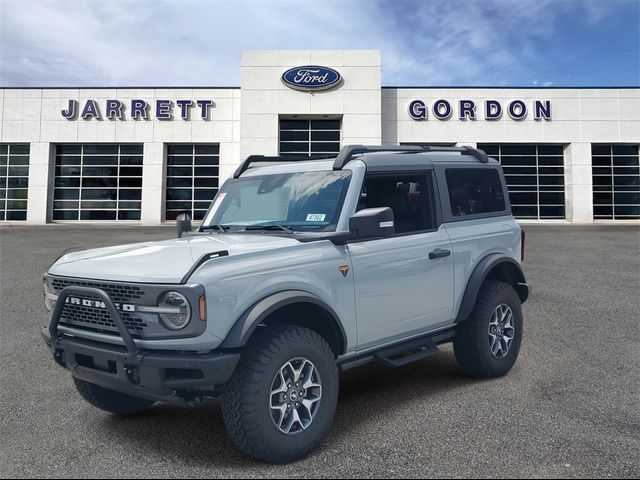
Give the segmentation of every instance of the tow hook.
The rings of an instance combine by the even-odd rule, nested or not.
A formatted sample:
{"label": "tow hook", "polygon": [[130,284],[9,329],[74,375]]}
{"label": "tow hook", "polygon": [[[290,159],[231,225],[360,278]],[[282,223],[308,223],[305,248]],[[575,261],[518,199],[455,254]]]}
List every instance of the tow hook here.
{"label": "tow hook", "polygon": [[54,360],[57,364],[58,364],[63,367],[66,367],[65,360],[64,362],[63,350],[59,349],[55,349],[54,354],[53,352]]}
{"label": "tow hook", "polygon": [[139,385],[140,379],[139,380],[138,370],[137,368],[130,366],[126,366],[124,367],[127,378],[130,382],[136,385]]}

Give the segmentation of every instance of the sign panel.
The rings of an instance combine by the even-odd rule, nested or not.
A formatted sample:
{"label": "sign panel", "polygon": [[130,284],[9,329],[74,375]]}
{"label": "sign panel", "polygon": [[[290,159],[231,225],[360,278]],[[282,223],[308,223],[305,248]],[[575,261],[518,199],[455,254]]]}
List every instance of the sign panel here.
{"label": "sign panel", "polygon": [[551,120],[551,102],[547,100],[536,100],[528,107],[524,101],[515,99],[504,106],[498,101],[490,99],[484,102],[482,113],[478,112],[478,107],[474,100],[461,100],[456,104],[445,99],[439,99],[433,102],[430,109],[425,101],[417,99],[411,101],[408,105],[409,116],[414,120],[427,120],[430,111],[435,119],[444,121],[452,117],[454,113],[454,108],[457,107],[457,119],[462,120],[477,120],[482,114],[484,120],[491,121],[499,120],[502,116],[504,109],[512,120],[520,121],[526,119],[531,111],[535,120]]}
{"label": "sign panel", "polygon": [[290,88],[302,91],[318,91],[331,89],[339,85],[342,81],[342,77],[337,71],[330,68],[319,66],[302,66],[289,69],[281,77],[283,83]]}
{"label": "sign panel", "polygon": [[101,106],[97,100],[87,99],[81,106],[76,99],[69,99],[66,109],[61,110],[61,115],[68,120],[75,120],[79,118],[86,120],[96,119],[101,120],[105,118],[112,120],[124,120],[127,112],[131,119],[151,120],[153,114],[157,120],[174,120],[174,114],[178,114],[184,120],[190,120],[193,109],[197,111],[202,119],[209,120],[211,108],[215,107],[215,101],[208,99],[189,100],[191,99],[179,100],[159,99],[151,103],[141,99],[134,99],[129,102],[125,102],[115,99],[107,99]]}

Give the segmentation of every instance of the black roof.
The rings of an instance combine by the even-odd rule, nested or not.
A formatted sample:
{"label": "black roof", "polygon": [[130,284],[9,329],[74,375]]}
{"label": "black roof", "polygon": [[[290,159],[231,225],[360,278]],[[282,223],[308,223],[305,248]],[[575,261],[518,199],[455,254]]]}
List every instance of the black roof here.
{"label": "black roof", "polygon": [[390,169],[402,171],[409,170],[415,170],[432,169],[434,164],[456,164],[485,166],[486,165],[498,165],[498,161],[488,157],[488,162],[480,162],[472,157],[458,154],[438,153],[390,153],[386,154],[364,154],[353,159],[361,160],[367,167],[367,171],[385,171]]}
{"label": "black roof", "polygon": [[[251,155],[240,165],[234,174],[234,178],[238,178],[252,166],[263,166],[270,163],[281,164],[289,162],[294,162],[335,159],[333,165],[333,170],[340,170],[351,161],[359,158],[371,167],[381,167],[390,165],[412,167],[433,163],[433,161],[459,161],[462,157],[469,162],[477,162],[485,164],[490,160],[484,151],[466,146],[460,147],[449,147],[425,145],[393,146],[379,146],[349,145],[342,148],[338,155],[323,155],[311,157],[303,156],[299,157],[289,156],[273,156]],[[442,155],[431,155],[437,153]]]}

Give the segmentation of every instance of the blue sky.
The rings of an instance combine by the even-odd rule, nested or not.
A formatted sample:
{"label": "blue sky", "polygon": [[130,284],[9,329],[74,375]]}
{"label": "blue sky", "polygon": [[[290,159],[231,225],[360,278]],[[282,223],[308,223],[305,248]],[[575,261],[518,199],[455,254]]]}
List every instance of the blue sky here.
{"label": "blue sky", "polygon": [[225,1],[183,0],[179,1],[121,0],[100,1],[0,0],[0,86],[239,86],[241,50],[276,49],[380,49],[382,53],[382,85],[499,86],[640,86],[640,0],[365,0]]}

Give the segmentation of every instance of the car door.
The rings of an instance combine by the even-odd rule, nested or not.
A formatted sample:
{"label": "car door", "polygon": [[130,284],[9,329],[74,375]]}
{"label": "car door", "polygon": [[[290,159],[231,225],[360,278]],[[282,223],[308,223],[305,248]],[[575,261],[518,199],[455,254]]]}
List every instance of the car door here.
{"label": "car door", "polygon": [[412,173],[376,173],[366,175],[358,209],[380,207],[389,207],[393,210],[396,233],[394,237],[355,242],[348,244],[354,276],[358,334],[358,350],[364,350],[377,345],[412,336],[451,322],[453,306],[453,263],[450,239],[445,229],[438,227],[432,173],[428,172]]}

